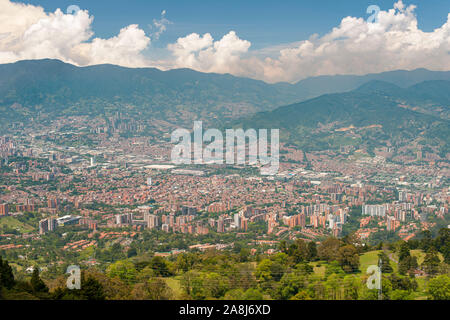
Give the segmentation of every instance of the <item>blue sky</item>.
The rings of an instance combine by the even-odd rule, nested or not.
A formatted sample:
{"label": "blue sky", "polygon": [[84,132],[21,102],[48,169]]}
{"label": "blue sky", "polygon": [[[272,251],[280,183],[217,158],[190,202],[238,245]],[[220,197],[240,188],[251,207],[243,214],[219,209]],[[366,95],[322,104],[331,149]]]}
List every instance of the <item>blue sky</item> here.
{"label": "blue sky", "polygon": [[[392,9],[394,0],[318,0],[314,1],[294,0],[263,0],[259,1],[249,0],[245,1],[229,0],[225,1],[205,0],[129,0],[125,1],[97,0],[32,0],[30,1],[14,1],[42,6],[46,11],[55,11],[58,7],[65,11],[68,6],[77,5],[83,10],[87,9],[95,18],[92,26],[96,37],[107,38],[116,35],[121,28],[131,24],[138,24],[144,31],[149,32],[153,19],[159,19],[163,9],[167,11],[166,18],[172,22],[159,40],[151,42],[153,47],[163,47],[190,33],[210,33],[215,38],[220,38],[231,30],[235,30],[241,38],[252,42],[252,49],[259,49],[265,47],[307,39],[310,35],[316,33],[323,35],[339,24],[342,18],[347,16],[362,17],[368,17],[366,10],[369,5],[376,4],[383,10]],[[445,0],[404,0],[405,5],[412,4],[417,5],[416,13],[418,17],[419,28],[425,31],[430,31],[440,26],[446,21],[450,6],[450,2]]]}
{"label": "blue sky", "polygon": [[[272,82],[284,81],[293,82],[312,76],[342,74],[362,74],[422,68],[433,70],[450,70],[450,2],[446,0],[320,0],[311,1],[293,0],[278,1],[230,0],[226,1],[204,0],[179,1],[143,0],[113,1],[99,0],[0,0],[0,63],[8,63],[26,59],[57,59],[79,66],[109,63],[128,67],[154,67],[162,69],[187,68],[203,72],[227,73]],[[377,22],[369,21],[368,5],[377,5],[380,9]],[[77,6],[82,10],[75,13],[66,11],[69,6]]]}

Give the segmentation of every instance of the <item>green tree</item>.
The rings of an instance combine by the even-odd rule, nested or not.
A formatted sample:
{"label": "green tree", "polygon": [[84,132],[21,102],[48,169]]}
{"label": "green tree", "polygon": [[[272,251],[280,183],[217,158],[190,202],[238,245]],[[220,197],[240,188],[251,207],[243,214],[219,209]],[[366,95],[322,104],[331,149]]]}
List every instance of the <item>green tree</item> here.
{"label": "green tree", "polygon": [[86,278],[82,276],[80,295],[81,293],[82,298],[88,300],[105,300],[105,294],[102,286],[99,281],[96,280],[93,276],[89,275]]}
{"label": "green tree", "polygon": [[331,237],[325,240],[319,245],[318,250],[318,255],[321,260],[332,261],[337,259],[337,256],[341,243],[338,239]]}
{"label": "green tree", "polygon": [[344,278],[343,282],[344,290],[344,299],[349,300],[358,300],[360,288],[361,286],[361,281],[359,277],[355,275],[346,275]]}
{"label": "green tree", "polygon": [[342,268],[346,273],[353,273],[359,270],[359,255],[354,245],[347,245],[342,247],[338,250],[337,260]]}
{"label": "green tree", "polygon": [[194,299],[204,299],[205,297],[204,287],[203,285],[202,276],[199,272],[194,270],[190,270],[182,275],[180,283],[182,287],[186,294],[190,296]]}
{"label": "green tree", "polygon": [[156,256],[152,258],[150,265],[153,270],[154,270],[155,274],[164,277],[168,277],[174,274],[170,271],[168,264],[165,259],[159,256]]}
{"label": "green tree", "polygon": [[177,256],[176,264],[176,268],[185,272],[189,271],[194,265],[196,261],[194,254],[190,253],[184,253]]}
{"label": "green tree", "polygon": [[391,300],[410,300],[411,298],[410,292],[406,290],[397,290],[399,289],[392,291],[390,297]]}
{"label": "green tree", "polygon": [[244,292],[240,287],[239,289],[235,289],[227,291],[227,292],[224,297],[225,300],[245,300],[244,297]]}
{"label": "green tree", "polygon": [[327,277],[333,274],[338,274],[342,276],[343,276],[344,272],[338,261],[331,261],[330,263],[326,265],[325,274],[326,278]]}
{"label": "green tree", "polygon": [[226,278],[215,272],[209,272],[203,275],[203,279],[204,291],[207,297],[218,298],[219,298],[225,294],[228,289],[227,280]]}
{"label": "green tree", "polygon": [[152,300],[170,300],[173,296],[173,292],[164,279],[156,278],[154,278],[148,281],[148,287],[149,299]]}
{"label": "green tree", "polygon": [[378,255],[379,260],[381,260],[381,269],[382,273],[392,273],[393,271],[393,269],[391,265],[390,264],[390,260],[386,253],[383,251],[381,251]]}
{"label": "green tree", "polygon": [[0,258],[0,288],[3,287],[9,289],[10,289],[14,286],[15,282],[14,277],[11,266],[9,265],[8,261],[3,261],[1,255]]}
{"label": "green tree", "polygon": [[34,268],[30,282],[31,286],[32,289],[34,293],[47,293],[49,292],[49,288],[47,286],[40,277],[39,274],[39,269],[38,267],[34,267]]}
{"label": "green tree", "polygon": [[132,283],[136,278],[137,274],[137,272],[134,265],[131,261],[127,260],[119,260],[109,266],[106,271],[108,276],[111,278],[117,278],[122,280],[128,283]]}
{"label": "green tree", "polygon": [[421,266],[428,275],[432,277],[437,274],[437,273],[439,269],[440,260],[437,252],[435,248],[431,247],[426,254],[423,262]]}
{"label": "green tree", "polygon": [[243,295],[244,300],[263,300],[264,298],[262,293],[256,288],[250,288],[245,291],[244,296]]}
{"label": "green tree", "polygon": [[279,244],[279,248],[280,252],[288,254],[286,253],[288,253],[288,249],[286,240],[281,240]]}
{"label": "green tree", "polygon": [[438,251],[441,252],[444,257],[444,259],[445,263],[450,264],[450,229],[446,228],[442,228],[441,230],[440,228],[438,235],[435,240],[435,245]]}
{"label": "green tree", "polygon": [[269,259],[263,259],[258,265],[256,269],[255,274],[256,278],[263,283],[266,283],[272,281],[278,282],[282,277],[284,273],[284,268],[282,264],[276,261],[273,261]]}
{"label": "green tree", "polygon": [[298,239],[288,248],[288,255],[292,257],[295,264],[296,264],[303,261],[307,258],[307,246],[304,240]]}
{"label": "green tree", "polygon": [[427,291],[430,297],[434,300],[450,300],[450,277],[447,275],[440,275],[435,278],[431,279],[428,284],[428,291]]}
{"label": "green tree", "polygon": [[400,245],[399,254],[399,263],[408,258],[412,255],[410,255],[410,250],[408,245],[406,242],[402,241]]}
{"label": "green tree", "polygon": [[312,300],[312,298],[309,294],[309,292],[305,290],[300,290],[296,295],[291,298],[291,300]]}
{"label": "green tree", "polygon": [[327,288],[328,296],[329,299],[333,300],[337,300],[341,298],[341,291],[340,282],[341,280],[337,274],[333,274],[328,277],[328,278],[325,283],[325,287]]}
{"label": "green tree", "polygon": [[315,242],[313,241],[312,241],[308,243],[307,248],[307,253],[306,257],[308,261],[315,261],[317,257],[318,252],[317,250],[317,246]]}

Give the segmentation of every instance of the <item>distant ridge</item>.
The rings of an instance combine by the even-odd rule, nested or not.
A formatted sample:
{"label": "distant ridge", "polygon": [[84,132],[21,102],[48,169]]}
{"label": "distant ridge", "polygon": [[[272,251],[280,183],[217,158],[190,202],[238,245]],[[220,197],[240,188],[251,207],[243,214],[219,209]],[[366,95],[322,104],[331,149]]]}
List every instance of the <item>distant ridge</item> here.
{"label": "distant ridge", "polygon": [[[328,94],[305,101],[281,107],[271,111],[258,113],[234,124],[246,128],[279,128],[282,141],[294,144],[305,150],[336,149],[343,145],[352,145],[363,146],[371,150],[377,146],[386,145],[387,141],[394,142],[417,141],[427,141],[427,144],[436,148],[444,155],[450,151],[450,81],[437,80],[433,81],[425,81],[406,88],[401,88],[392,83],[376,80],[372,80],[349,92]],[[340,128],[356,127],[353,137],[345,133],[337,133]],[[358,128],[377,128],[370,130],[358,130]]]}
{"label": "distant ridge", "polygon": [[[177,69],[165,71],[154,68],[128,68],[106,64],[83,67],[79,67],[57,60],[45,59],[43,60],[26,60],[13,63],[0,65],[0,120],[9,121],[20,119],[24,121],[35,117],[40,112],[53,116],[72,115],[100,116],[118,112],[124,112],[142,120],[158,119],[181,125],[191,125],[193,120],[203,120],[220,125],[228,121],[260,112],[273,110],[280,106],[296,103],[330,93],[348,92],[356,89],[365,90],[363,85],[372,81],[379,81],[392,84],[400,88],[390,88],[398,93],[404,88],[427,81],[450,81],[450,72],[440,72],[421,69],[410,71],[394,71],[362,76],[343,75],[309,78],[294,84],[283,83],[269,84],[262,81],[239,77],[228,74],[203,73],[188,69]],[[444,99],[448,96],[441,91],[432,93],[429,89],[421,92],[419,87],[414,90],[421,99]],[[378,89],[388,90],[389,86],[378,83]],[[11,109],[12,104],[17,107]]]}

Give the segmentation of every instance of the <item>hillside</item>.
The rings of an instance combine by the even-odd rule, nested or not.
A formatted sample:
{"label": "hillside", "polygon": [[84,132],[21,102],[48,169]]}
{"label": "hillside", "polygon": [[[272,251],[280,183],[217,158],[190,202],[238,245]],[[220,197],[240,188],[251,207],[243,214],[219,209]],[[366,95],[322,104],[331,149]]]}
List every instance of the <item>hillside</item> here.
{"label": "hillside", "polygon": [[375,146],[386,145],[388,141],[393,145],[406,143],[414,141],[418,142],[426,140],[429,145],[439,148],[443,153],[448,152],[449,148],[450,125],[448,115],[450,104],[449,90],[450,86],[450,81],[428,81],[406,88],[402,88],[386,82],[376,81],[371,81],[350,92],[335,94],[328,94],[306,101],[278,108],[272,111],[259,113],[242,121],[238,125],[242,125],[247,128],[279,128],[282,140],[296,145],[307,150],[335,149],[345,145],[351,145],[370,149]]}
{"label": "hillside", "polygon": [[30,119],[39,117],[50,118],[73,115],[108,116],[119,112],[128,117],[142,121],[157,120],[167,121],[173,124],[191,126],[193,120],[203,120],[218,126],[229,120],[243,117],[263,111],[270,111],[279,106],[301,101],[327,93],[348,91],[371,80],[387,81],[397,85],[406,84],[413,85],[426,80],[450,80],[450,72],[437,72],[420,69],[412,71],[398,71],[362,76],[329,76],[306,79],[295,84],[282,83],[270,84],[260,81],[232,76],[228,74],[206,74],[187,69],[164,71],[152,68],[141,68],[133,69],[110,65],[100,65],[85,67],[78,67],[56,60],[32,60],[0,65],[0,121],[5,124],[17,121],[27,123]]}

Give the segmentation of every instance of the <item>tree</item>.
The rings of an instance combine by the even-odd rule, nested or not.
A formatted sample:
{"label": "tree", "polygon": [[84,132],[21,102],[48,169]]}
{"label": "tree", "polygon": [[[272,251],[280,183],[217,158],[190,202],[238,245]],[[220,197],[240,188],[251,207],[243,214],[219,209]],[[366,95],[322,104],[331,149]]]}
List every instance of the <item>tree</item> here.
{"label": "tree", "polygon": [[344,274],[344,272],[338,261],[331,261],[330,263],[326,265],[325,274],[326,278],[327,277],[333,274],[337,274],[343,276]]}
{"label": "tree", "polygon": [[426,273],[430,276],[433,276],[437,274],[439,268],[440,260],[437,252],[435,248],[431,247],[429,251],[427,253],[422,264],[422,267]]}
{"label": "tree", "polygon": [[39,276],[39,268],[37,267],[35,267],[33,271],[30,283],[33,291],[35,293],[48,293],[49,291],[48,287],[47,286],[42,280]]}
{"label": "tree", "polygon": [[339,247],[338,253],[337,260],[342,268],[346,273],[352,273],[356,272],[359,268],[359,255],[354,245],[347,245],[340,248]]}
{"label": "tree", "polygon": [[244,300],[263,300],[263,295],[258,289],[254,288],[250,288],[246,290],[243,297]]}
{"label": "tree", "polygon": [[254,266],[250,263],[245,263],[243,264],[237,264],[232,266],[225,272],[225,276],[229,279],[229,285],[233,288],[240,288],[244,290],[244,291],[248,289],[256,286],[256,280],[254,274]]}
{"label": "tree", "polygon": [[410,300],[411,298],[410,294],[408,291],[404,290],[397,290],[399,289],[392,291],[390,298],[392,300]]}
{"label": "tree", "polygon": [[241,248],[240,252],[239,253],[239,261],[242,262],[247,262],[249,259],[250,253],[250,249],[246,248]]}
{"label": "tree", "polygon": [[382,273],[392,273],[393,271],[393,270],[390,264],[390,260],[389,258],[384,251],[381,251],[378,255],[379,260],[381,260],[381,269]]}
{"label": "tree", "polygon": [[170,300],[173,296],[173,292],[169,286],[167,284],[165,280],[158,278],[154,278],[148,281],[148,295],[150,300]]}
{"label": "tree", "polygon": [[404,274],[409,273],[411,276],[417,268],[418,266],[417,259],[416,257],[412,257],[410,253],[410,249],[407,242],[402,241],[400,244],[398,270],[401,275],[406,275]]}
{"label": "tree", "polygon": [[227,283],[227,279],[215,272],[209,272],[203,275],[203,283],[205,290],[204,290],[207,297],[218,298],[219,298],[225,294],[228,289]]}
{"label": "tree", "polygon": [[341,280],[337,274],[333,274],[328,277],[328,278],[325,283],[328,293],[328,298],[332,300],[336,300],[340,299],[340,280]]}
{"label": "tree", "polygon": [[127,257],[129,258],[133,257],[137,255],[137,251],[136,248],[133,247],[131,248],[127,251]]}
{"label": "tree", "polygon": [[190,270],[194,265],[196,261],[196,257],[191,253],[182,253],[184,254],[179,254],[177,257],[176,266],[178,270],[183,270],[181,271],[186,272]]}
{"label": "tree", "polygon": [[287,253],[288,253],[287,243],[286,240],[281,240],[279,244],[279,248],[280,252]]}
{"label": "tree", "polygon": [[129,286],[123,281],[118,277],[112,277],[114,278],[109,277],[105,274],[94,269],[89,269],[84,271],[83,272],[83,276],[87,279],[90,275],[99,282],[102,286],[105,297],[105,299],[110,300],[125,300],[131,298],[131,294]]}
{"label": "tree", "polygon": [[164,258],[157,256],[156,256],[152,258],[150,265],[151,267],[154,271],[156,275],[159,275],[163,277],[167,277],[172,275],[172,273],[169,268],[167,263]]}
{"label": "tree", "polygon": [[446,228],[441,228],[438,234],[438,235],[435,240],[435,245],[438,251],[439,251],[443,254],[445,263],[450,264],[450,229]]}
{"label": "tree", "polygon": [[8,263],[8,261],[3,261],[1,255],[0,257],[0,288],[3,287],[9,289],[10,289],[14,286],[15,282],[14,277],[12,270],[12,269]]}
{"label": "tree", "polygon": [[182,287],[186,294],[190,296],[195,299],[204,299],[205,296],[203,283],[202,278],[200,273],[194,270],[191,270],[185,273],[184,273],[182,277],[180,282]]}
{"label": "tree", "polygon": [[318,255],[320,259],[329,261],[336,260],[338,251],[340,246],[340,242],[337,238],[330,237],[323,241],[318,248]]}
{"label": "tree", "polygon": [[434,300],[450,300],[450,277],[447,275],[440,275],[435,278],[431,279],[428,284],[428,293],[430,297]]}
{"label": "tree", "polygon": [[303,261],[307,258],[307,246],[304,240],[298,239],[288,248],[288,255],[292,257],[294,261],[295,265],[296,264]]}
{"label": "tree", "polygon": [[224,297],[225,300],[244,300],[244,292],[240,287],[239,289],[235,289],[227,291],[227,292]]}
{"label": "tree", "polygon": [[419,235],[420,239],[421,238],[420,242],[420,246],[422,250],[427,251],[431,248],[433,244],[432,235],[430,230],[423,230]]}
{"label": "tree", "polygon": [[137,272],[134,265],[131,261],[127,260],[119,260],[108,267],[106,271],[108,276],[112,278],[117,278],[129,283],[133,282],[136,278],[137,274]]}
{"label": "tree", "polygon": [[131,292],[131,296],[133,300],[149,300],[148,286],[148,282],[146,281],[142,283],[141,282],[134,285],[134,286]]}
{"label": "tree", "polygon": [[406,242],[402,241],[400,245],[399,256],[399,263],[405,260],[411,256],[410,254],[410,250],[408,245]]}
{"label": "tree", "polygon": [[305,288],[306,282],[306,277],[299,272],[295,272],[291,273],[286,273],[281,280],[275,291],[276,296],[273,298],[284,300],[290,299],[295,295],[301,290]]}
{"label": "tree", "polygon": [[359,296],[359,292],[361,285],[361,281],[359,277],[354,275],[346,275],[343,282],[344,284],[344,299],[349,300],[357,300]]}
{"label": "tree", "polygon": [[307,253],[306,257],[308,261],[312,261],[316,260],[318,252],[317,251],[317,246],[315,242],[313,241],[312,241],[308,243],[307,248]]}
{"label": "tree", "polygon": [[289,300],[312,300],[312,298],[307,291],[303,290],[301,290],[294,296]]}
{"label": "tree", "polygon": [[89,275],[86,279],[82,278],[81,287],[81,293],[80,291],[82,298],[83,298],[87,300],[105,300],[105,294],[102,286],[99,281],[96,280],[93,276]]}
{"label": "tree", "polygon": [[389,276],[389,277],[392,287],[393,290],[401,290],[410,292],[412,291],[416,291],[418,287],[418,283],[417,282],[414,278],[398,276],[398,275],[394,273]]}

